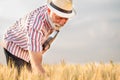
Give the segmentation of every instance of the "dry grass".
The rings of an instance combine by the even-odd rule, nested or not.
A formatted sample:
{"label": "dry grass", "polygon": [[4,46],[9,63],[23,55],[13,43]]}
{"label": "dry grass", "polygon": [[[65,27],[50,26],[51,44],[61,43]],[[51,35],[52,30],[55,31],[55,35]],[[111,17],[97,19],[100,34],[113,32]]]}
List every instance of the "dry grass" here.
{"label": "dry grass", "polygon": [[116,64],[112,62],[108,63],[110,64],[98,63],[100,64],[91,63],[82,65],[78,64],[67,64],[64,62],[62,62],[59,64],[52,65],[44,64],[44,69],[45,67],[46,72],[49,77],[44,76],[40,75],[37,75],[33,74],[30,72],[24,67],[22,70],[20,75],[18,77],[18,74],[15,68],[14,67],[10,68],[11,67],[7,66],[0,65],[0,80],[120,80],[120,64]]}

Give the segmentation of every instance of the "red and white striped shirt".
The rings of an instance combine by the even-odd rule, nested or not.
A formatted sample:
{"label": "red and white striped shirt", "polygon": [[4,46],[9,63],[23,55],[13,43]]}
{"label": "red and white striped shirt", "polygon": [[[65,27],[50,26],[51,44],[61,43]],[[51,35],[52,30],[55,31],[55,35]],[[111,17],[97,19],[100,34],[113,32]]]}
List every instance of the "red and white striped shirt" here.
{"label": "red and white striped shirt", "polygon": [[8,29],[5,35],[5,40],[7,44],[7,50],[14,55],[28,62],[29,62],[30,58],[29,60],[29,55],[28,50],[38,52],[42,51],[42,43],[41,43],[43,38],[45,37],[45,33],[43,29],[46,29],[47,31],[51,29],[52,29],[52,25],[49,21],[49,19],[47,11],[48,7],[45,5],[43,6],[38,8],[30,13],[24,17],[20,19],[17,21],[16,22],[13,26]]}

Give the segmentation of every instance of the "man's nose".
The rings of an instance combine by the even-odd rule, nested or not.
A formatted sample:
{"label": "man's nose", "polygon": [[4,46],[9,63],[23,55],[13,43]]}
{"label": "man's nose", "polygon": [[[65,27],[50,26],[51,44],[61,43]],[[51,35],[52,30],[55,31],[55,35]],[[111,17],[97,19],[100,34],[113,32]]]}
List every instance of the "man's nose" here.
{"label": "man's nose", "polygon": [[68,19],[67,18],[63,18],[62,20],[65,24],[66,23]]}

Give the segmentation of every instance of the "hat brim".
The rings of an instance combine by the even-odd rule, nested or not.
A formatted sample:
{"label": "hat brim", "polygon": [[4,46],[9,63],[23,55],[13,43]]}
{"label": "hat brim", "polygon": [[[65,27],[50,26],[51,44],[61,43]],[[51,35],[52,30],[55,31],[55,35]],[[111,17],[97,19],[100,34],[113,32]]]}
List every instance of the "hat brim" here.
{"label": "hat brim", "polygon": [[61,17],[69,18],[73,17],[76,13],[74,9],[73,9],[71,13],[64,13],[56,9],[50,5],[50,1],[48,0],[47,4],[48,8],[54,12],[56,14]]}

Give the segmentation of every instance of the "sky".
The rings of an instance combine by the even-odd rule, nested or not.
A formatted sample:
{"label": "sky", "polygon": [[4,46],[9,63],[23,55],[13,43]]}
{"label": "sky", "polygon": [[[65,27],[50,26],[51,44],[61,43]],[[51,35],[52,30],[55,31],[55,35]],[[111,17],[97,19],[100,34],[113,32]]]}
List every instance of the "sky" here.
{"label": "sky", "polygon": [[[72,18],[68,21],[68,22],[61,30],[59,34],[55,40],[52,44],[50,49],[43,55],[43,62],[46,63],[54,64],[55,63],[59,63],[63,60],[67,63],[78,63],[83,64],[81,63],[99,62],[103,62],[108,63],[111,59],[113,62],[120,63],[120,1],[118,0],[73,0],[74,8],[75,9],[77,14]],[[45,4],[47,2],[44,0],[0,0],[0,33],[2,35],[6,29],[12,25],[15,21],[22,17],[26,14],[35,9]]]}

